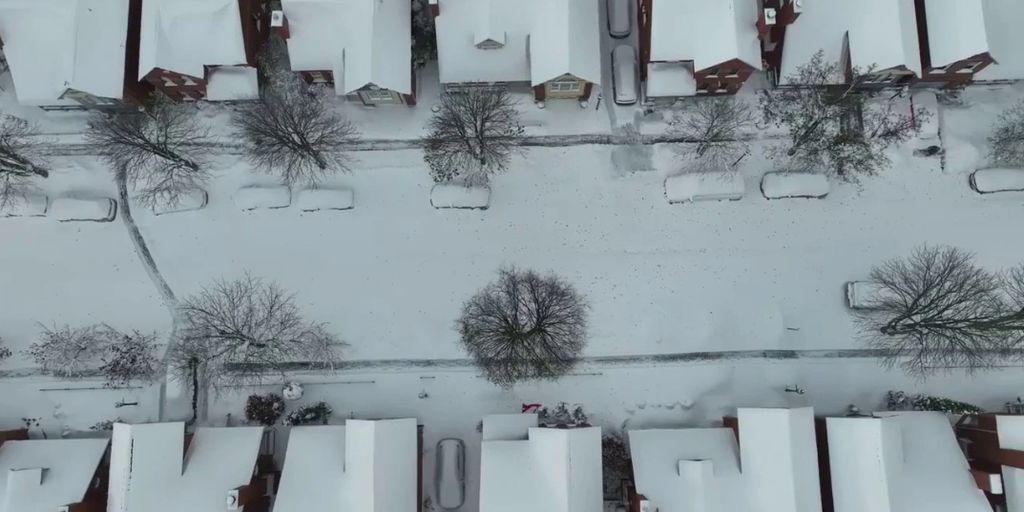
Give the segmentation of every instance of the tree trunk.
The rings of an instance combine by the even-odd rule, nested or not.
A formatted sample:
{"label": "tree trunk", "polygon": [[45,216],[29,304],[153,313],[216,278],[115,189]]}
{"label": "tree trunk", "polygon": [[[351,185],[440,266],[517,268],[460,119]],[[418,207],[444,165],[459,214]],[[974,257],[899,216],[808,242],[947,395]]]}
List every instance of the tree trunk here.
{"label": "tree trunk", "polygon": [[192,380],[192,400],[193,422],[198,421],[198,402],[199,386],[198,369],[197,371],[198,363],[194,359],[190,361],[190,368]]}

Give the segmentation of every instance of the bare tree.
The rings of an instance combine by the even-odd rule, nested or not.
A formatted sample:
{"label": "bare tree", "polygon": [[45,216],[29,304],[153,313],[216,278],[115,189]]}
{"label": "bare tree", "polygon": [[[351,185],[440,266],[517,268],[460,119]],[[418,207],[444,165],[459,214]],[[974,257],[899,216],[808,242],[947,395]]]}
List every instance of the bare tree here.
{"label": "bare tree", "polygon": [[745,132],[754,125],[754,113],[748,104],[734,98],[703,98],[691,101],[681,115],[673,118],[669,125],[669,133],[671,137],[687,141],[676,146],[676,151],[690,160],[685,172],[714,172],[732,169],[749,153],[749,142],[744,138]]}
{"label": "bare tree", "polygon": [[823,51],[818,51],[808,63],[800,67],[787,81],[793,86],[761,94],[761,109],[765,123],[785,128],[788,133],[788,142],[767,148],[767,156],[801,170],[821,171],[843,181],[858,182],[861,176],[872,176],[891,164],[886,152],[889,147],[905,142],[920,130],[921,123],[931,115],[924,108],[916,107],[913,112],[896,110],[899,104],[891,100],[871,101],[877,94],[860,88],[861,78],[874,70],[854,68],[846,76],[839,63],[825,61]]}
{"label": "bare tree", "polygon": [[178,340],[169,351],[171,373],[183,381],[210,386],[214,388],[262,383],[267,372],[283,372],[288,363],[303,362],[327,369],[333,369],[333,363],[340,360],[343,343],[322,324],[304,320],[294,303],[294,295],[287,293],[276,284],[247,275],[232,281],[218,281],[182,302],[180,310],[184,322],[178,331]]}
{"label": "bare tree", "polygon": [[1024,310],[1014,303],[1001,275],[981,268],[974,263],[974,255],[956,248],[940,246],[926,246],[916,249],[907,259],[893,259],[873,267],[869,280],[880,288],[867,309],[856,312],[856,319],[862,339],[872,348],[882,350],[881,362],[887,367],[899,367],[909,374],[921,379],[939,371],[962,367],[970,373],[991,368],[1009,356],[1011,350],[1019,346],[1024,335]]}
{"label": "bare tree", "polygon": [[107,345],[107,333],[102,324],[76,328],[66,325],[62,327],[55,326],[50,328],[44,326],[39,338],[36,342],[32,343],[26,353],[42,368],[43,372],[65,379],[80,379],[89,371],[95,369],[97,361]]}
{"label": "bare tree", "polygon": [[1000,165],[1019,166],[1024,164],[1024,101],[1020,101],[1000,114],[988,139],[991,152],[990,157],[993,164]]}
{"label": "bare tree", "polygon": [[286,58],[275,54],[285,51],[279,37],[271,37],[263,52],[263,73],[267,78],[256,101],[241,105],[231,122],[244,141],[246,159],[258,169],[279,176],[284,184],[306,183],[315,186],[324,178],[339,172],[350,172],[351,160],[345,151],[346,146],[358,141],[359,135],[355,125],[337,110],[328,96],[334,93],[325,87],[308,84],[280,63]]}
{"label": "bare tree", "polygon": [[32,180],[36,178],[47,178],[49,174],[44,157],[45,141],[39,139],[38,128],[22,119],[0,113],[0,185],[0,211],[25,199],[26,194],[35,189]]}
{"label": "bare tree", "polygon": [[159,371],[159,361],[157,357],[157,349],[158,345],[155,334],[147,334],[136,331],[129,333],[122,333],[106,326],[106,348],[101,358],[103,364],[99,368],[100,373],[106,379],[105,386],[115,388],[129,387],[134,383],[149,383],[155,379]]}
{"label": "bare tree", "polygon": [[524,271],[513,267],[498,270],[498,278],[465,302],[457,324],[462,347],[472,356],[488,380],[506,389],[523,380],[538,379],[556,379],[570,371],[576,364],[586,344],[588,304],[572,285],[553,274],[541,275],[531,270]]}
{"label": "bare tree", "polygon": [[143,110],[112,113],[95,113],[90,119],[86,140],[97,145],[104,160],[114,169],[126,169],[128,182],[136,189],[136,199],[145,206],[174,206],[191,191],[204,187],[210,177],[208,162],[202,155],[202,145],[209,145],[215,141],[208,126],[198,118],[195,106],[175,103],[161,94],[154,94],[150,105]]}
{"label": "bare tree", "polygon": [[510,164],[512,156],[518,152],[524,131],[515,98],[505,89],[485,87],[476,87],[456,92],[442,93],[439,109],[428,122],[428,133],[424,140],[424,160],[428,164],[433,180],[438,183],[462,180],[468,185],[487,184],[492,175],[506,170]]}

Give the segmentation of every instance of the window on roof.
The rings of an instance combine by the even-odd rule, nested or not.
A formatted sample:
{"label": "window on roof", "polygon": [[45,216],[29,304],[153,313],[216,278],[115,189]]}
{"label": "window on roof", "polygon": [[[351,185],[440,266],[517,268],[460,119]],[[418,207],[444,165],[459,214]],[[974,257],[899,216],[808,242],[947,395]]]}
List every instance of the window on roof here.
{"label": "window on roof", "polygon": [[728,78],[735,78],[739,76],[740,69],[728,69],[721,72]]}
{"label": "window on roof", "polygon": [[896,74],[878,73],[880,74],[873,74],[865,75],[861,78],[861,82],[867,84],[883,84],[890,83],[894,81],[901,76]]}
{"label": "window on roof", "polygon": [[178,85],[174,82],[173,82],[170,78],[165,76],[161,76],[160,78],[162,79],[164,88],[165,87],[175,87]]}
{"label": "window on roof", "polygon": [[198,84],[197,83],[187,76],[183,76],[183,85],[186,86],[195,86]]}
{"label": "window on roof", "polygon": [[309,73],[313,83],[319,84],[323,84],[328,82],[323,72],[318,71],[314,71]]}
{"label": "window on roof", "polygon": [[717,77],[720,71],[716,68],[711,68],[713,69],[707,71],[706,74],[707,77]]}
{"label": "window on roof", "polygon": [[947,73],[951,65],[947,65],[947,66],[938,67],[934,67],[928,72],[931,74],[942,74]]}
{"label": "window on roof", "polygon": [[499,49],[504,47],[503,43],[496,41],[492,39],[486,39],[476,45],[478,49],[488,50]]}
{"label": "window on roof", "polygon": [[985,65],[985,61],[970,61],[956,71],[959,73],[972,73],[977,71],[977,69]]}

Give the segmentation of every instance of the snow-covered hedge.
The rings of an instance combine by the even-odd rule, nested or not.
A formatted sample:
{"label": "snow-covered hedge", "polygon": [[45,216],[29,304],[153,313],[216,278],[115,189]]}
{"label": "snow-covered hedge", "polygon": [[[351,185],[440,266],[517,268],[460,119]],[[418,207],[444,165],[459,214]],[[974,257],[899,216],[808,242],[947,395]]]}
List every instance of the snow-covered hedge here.
{"label": "snow-covered hedge", "polygon": [[181,195],[177,203],[173,205],[163,204],[155,204],[152,209],[155,215],[160,215],[181,212],[199,210],[205,208],[208,203],[208,193],[202,189],[194,189]]}
{"label": "snow-covered hedge", "polygon": [[677,203],[716,200],[740,200],[744,193],[745,185],[742,176],[734,172],[715,172],[713,173],[689,173],[668,177],[664,183],[665,195],[669,203]]}
{"label": "snow-covered hedge", "polygon": [[289,188],[284,186],[246,186],[238,189],[233,199],[236,206],[241,210],[245,211],[257,209],[271,209],[288,207],[291,202],[291,192]]}
{"label": "snow-covered hedge", "polygon": [[48,204],[48,198],[45,196],[28,196],[23,200],[19,200],[9,205],[0,211],[0,216],[15,217],[40,217],[46,215]]}
{"label": "snow-covered hedge", "polygon": [[295,426],[315,424],[327,424],[330,417],[333,412],[332,408],[326,403],[322,401],[314,404],[308,404],[301,406],[288,414],[284,420],[284,424],[290,426]]}
{"label": "snow-covered hedge", "polygon": [[435,208],[485,209],[489,208],[490,189],[487,187],[468,187],[458,184],[437,184],[431,190],[431,205]]}
{"label": "snow-covered hedge", "polygon": [[942,412],[955,415],[970,414],[983,414],[985,410],[975,405],[942,397],[936,397],[920,394],[908,395],[902,391],[889,391],[886,395],[887,409],[897,411],[906,410]]}
{"label": "snow-covered hedge", "polygon": [[273,393],[261,394],[253,394],[248,397],[246,404],[245,411],[246,419],[251,422],[266,426],[270,426],[275,424],[284,412],[285,406],[284,399],[279,395]]}
{"label": "snow-covered hedge", "polygon": [[1011,191],[1024,191],[1024,169],[998,168],[992,168],[988,169],[980,169],[971,174],[969,182],[972,189],[982,194]]}
{"label": "snow-covered hedge", "polygon": [[297,207],[304,212],[309,212],[323,210],[346,210],[354,208],[354,193],[352,189],[343,188],[341,189],[334,189],[318,188],[316,189],[308,189],[298,192],[297,203]]}
{"label": "snow-covered hedge", "polygon": [[108,222],[116,218],[117,202],[110,198],[61,197],[53,199],[47,212],[48,217],[61,221],[87,221]]}
{"label": "snow-covered hedge", "polygon": [[761,189],[765,198],[769,199],[792,198],[823,198],[829,193],[830,189],[828,178],[824,174],[805,172],[794,172],[784,171],[782,172],[770,172],[765,174],[761,182]]}

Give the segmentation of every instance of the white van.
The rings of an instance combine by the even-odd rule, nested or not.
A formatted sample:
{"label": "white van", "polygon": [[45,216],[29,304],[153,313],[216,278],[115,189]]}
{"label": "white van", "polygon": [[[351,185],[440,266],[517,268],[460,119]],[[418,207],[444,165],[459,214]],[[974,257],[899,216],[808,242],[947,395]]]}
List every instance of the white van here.
{"label": "white van", "polygon": [[631,105],[637,103],[638,97],[637,58],[634,48],[627,44],[621,44],[614,49],[612,55],[612,62],[614,102],[619,105]]}
{"label": "white van", "polygon": [[47,212],[47,216],[63,222],[76,221],[84,221],[107,222],[111,221],[116,217],[117,203],[113,198],[94,198],[62,197],[53,199]]}
{"label": "white van", "polygon": [[978,169],[970,175],[969,182],[972,189],[981,194],[1000,192],[1024,191],[1024,169],[1000,168]]}
{"label": "white van", "polygon": [[460,439],[448,438],[438,442],[436,453],[436,470],[435,474],[436,494],[439,506],[443,509],[456,509],[463,505],[465,494],[465,445]]}
{"label": "white van", "polygon": [[630,0],[606,0],[609,34],[615,38],[623,38],[628,36],[631,31]]}
{"label": "white van", "polygon": [[665,196],[669,203],[677,203],[705,201],[740,200],[744,194],[745,184],[742,176],[738,172],[724,171],[719,172],[699,173],[689,173],[668,177],[664,184]]}
{"label": "white van", "polygon": [[819,199],[827,196],[830,190],[829,182],[826,176],[820,173],[804,172],[781,171],[766,173],[763,177],[761,183],[762,194],[768,199],[797,198]]}

